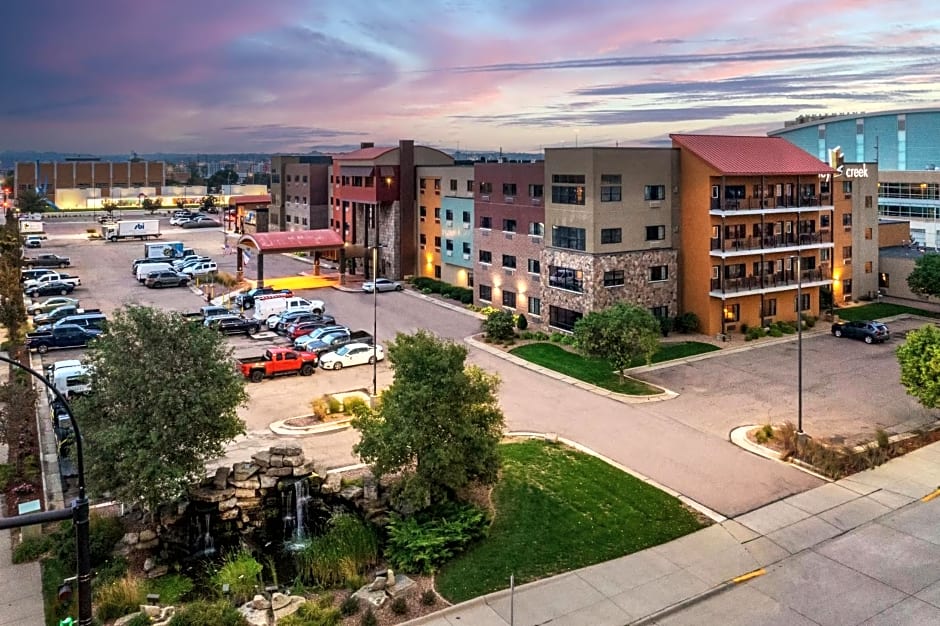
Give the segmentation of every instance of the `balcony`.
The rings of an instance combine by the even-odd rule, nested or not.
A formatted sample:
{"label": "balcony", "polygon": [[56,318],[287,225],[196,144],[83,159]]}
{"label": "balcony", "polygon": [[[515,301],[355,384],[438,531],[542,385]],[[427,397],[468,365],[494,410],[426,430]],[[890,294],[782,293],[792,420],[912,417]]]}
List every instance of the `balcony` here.
{"label": "balcony", "polygon": [[763,250],[777,250],[781,248],[792,248],[817,246],[821,247],[833,243],[832,231],[817,231],[806,233],[792,233],[759,237],[750,237],[730,239],[710,238],[710,251],[717,256],[723,256],[722,252],[730,255],[734,257],[734,253],[747,254]]}
{"label": "balcony", "polygon": [[833,206],[831,194],[823,194],[818,196],[781,196],[761,198],[752,197],[737,199],[729,199],[709,198],[710,214],[720,216],[750,214],[767,214],[806,211],[831,210]]}
{"label": "balcony", "polygon": [[715,297],[721,297],[728,294],[749,294],[796,289],[798,285],[807,288],[831,283],[831,271],[827,268],[817,268],[802,271],[799,280],[795,271],[791,270],[762,275],[753,275],[737,278],[712,278],[710,286],[710,296]]}

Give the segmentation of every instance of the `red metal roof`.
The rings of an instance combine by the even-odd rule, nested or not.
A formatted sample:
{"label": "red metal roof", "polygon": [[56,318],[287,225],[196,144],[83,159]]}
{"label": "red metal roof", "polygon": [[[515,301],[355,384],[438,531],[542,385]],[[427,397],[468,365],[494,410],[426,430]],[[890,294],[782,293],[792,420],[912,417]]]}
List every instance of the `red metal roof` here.
{"label": "red metal roof", "polygon": [[782,138],[758,136],[695,135],[670,134],[674,146],[688,150],[724,175],[775,175],[780,174],[807,175],[832,173],[834,170],[816,157]]}
{"label": "red metal roof", "polygon": [[247,234],[240,237],[237,245],[255,249],[263,253],[290,252],[308,250],[323,250],[340,248],[344,246],[344,242],[340,234],[330,229],[320,229],[283,232],[274,232]]}
{"label": "red metal roof", "polygon": [[332,155],[334,160],[371,160],[379,157],[392,150],[397,149],[397,146],[391,147],[373,147],[356,150],[352,152],[335,154]]}
{"label": "red metal roof", "polygon": [[231,196],[228,201],[229,205],[247,204],[270,203],[271,199],[271,195],[244,195],[240,196]]}

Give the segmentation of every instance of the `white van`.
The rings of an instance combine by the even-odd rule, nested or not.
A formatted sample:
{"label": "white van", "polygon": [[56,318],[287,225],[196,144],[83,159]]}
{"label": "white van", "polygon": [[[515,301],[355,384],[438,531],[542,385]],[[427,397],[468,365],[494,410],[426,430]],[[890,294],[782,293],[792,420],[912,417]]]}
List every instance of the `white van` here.
{"label": "white van", "polygon": [[289,297],[285,294],[269,294],[269,295],[255,297],[253,318],[260,321],[264,321],[285,311],[307,311],[321,315],[327,307],[322,300],[308,300],[304,298],[292,296]]}
{"label": "white van", "polygon": [[149,273],[167,270],[173,270],[172,264],[165,262],[155,262],[153,263],[140,263],[137,267],[136,277],[139,282],[143,283]]}
{"label": "white van", "polygon": [[54,367],[52,381],[55,388],[67,399],[90,391],[90,387],[89,366],[85,365],[78,361],[67,361],[56,363],[57,366],[61,364],[70,363],[69,365]]}

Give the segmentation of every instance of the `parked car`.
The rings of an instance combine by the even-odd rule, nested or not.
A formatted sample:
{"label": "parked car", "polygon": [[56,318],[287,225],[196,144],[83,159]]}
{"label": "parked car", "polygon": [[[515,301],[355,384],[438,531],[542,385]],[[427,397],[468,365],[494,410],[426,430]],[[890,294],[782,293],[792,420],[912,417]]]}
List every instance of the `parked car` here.
{"label": "parked car", "polygon": [[378,292],[393,291],[402,291],[403,287],[401,283],[385,278],[379,278],[374,281],[368,281],[363,283],[362,288],[363,291],[371,293],[376,288]]}
{"label": "parked car", "polygon": [[38,296],[63,295],[64,296],[70,294],[75,288],[73,284],[59,281],[49,282],[26,289],[24,292],[29,297],[34,298]]}
{"label": "parked car", "polygon": [[308,346],[317,342],[323,337],[330,334],[339,333],[351,333],[348,327],[340,325],[334,325],[318,328],[307,334],[301,336],[294,340],[293,344],[296,349],[305,350]]}
{"label": "parked car", "polygon": [[274,326],[268,321],[268,327],[278,333],[286,334],[290,325],[295,323],[315,321],[316,320],[324,320],[324,325],[331,324],[335,324],[335,320],[332,316],[313,313],[309,311],[301,310],[296,310],[292,311],[285,311],[277,316],[277,320]]}
{"label": "parked car", "polygon": [[265,378],[281,375],[298,374],[305,376],[312,375],[315,371],[317,363],[317,356],[311,353],[301,352],[288,348],[270,348],[261,356],[235,359],[237,366],[244,376],[252,382],[260,382]]}
{"label": "parked car", "polygon": [[25,269],[21,270],[21,275],[20,282],[25,284],[27,281],[34,280],[42,276],[53,273],[56,273],[56,270],[45,268],[39,268],[37,269]]}
{"label": "parked car", "polygon": [[70,258],[54,254],[43,254],[33,257],[25,257],[22,262],[22,265],[27,268],[40,267],[55,267],[64,268],[71,265]]}
{"label": "parked car", "polygon": [[68,316],[58,320],[53,323],[37,327],[36,331],[47,331],[51,329],[65,325],[73,325],[81,327],[87,330],[91,330],[103,332],[107,330],[108,321],[105,315],[99,312],[88,312]]}
{"label": "parked car", "polygon": [[24,282],[23,285],[24,290],[27,290],[35,286],[50,282],[64,282],[69,283],[76,287],[81,286],[81,281],[80,277],[61,272],[52,272]]}
{"label": "parked car", "polygon": [[261,328],[261,324],[256,320],[248,319],[238,315],[229,315],[225,316],[211,318],[206,321],[206,326],[218,331],[224,335],[244,335],[248,336],[253,335],[259,332]]}
{"label": "parked car", "polygon": [[214,305],[207,305],[202,307],[196,312],[181,313],[181,316],[188,321],[205,325],[208,320],[218,317],[224,317],[232,315],[237,315],[237,312],[222,306]]}
{"label": "parked car", "polygon": [[198,255],[193,255],[195,256],[186,257],[182,259],[178,259],[170,262],[174,269],[180,272],[184,268],[199,262],[208,262],[213,260],[210,257]]}
{"label": "parked car", "polygon": [[271,287],[257,287],[239,294],[235,296],[234,301],[235,305],[243,309],[253,308],[255,298],[258,296],[279,293],[292,297],[293,293],[290,289],[281,289],[277,290]]}
{"label": "parked car", "polygon": [[310,320],[304,316],[297,319],[287,326],[285,334],[292,340],[296,340],[298,338],[308,334],[319,328],[331,326],[335,326],[336,322],[335,318],[329,315],[317,316],[311,314]]}
{"label": "parked car", "polygon": [[319,340],[306,344],[305,350],[321,356],[337,350],[341,347],[346,345],[358,343],[372,345],[374,341],[372,335],[366,330],[351,331],[344,330],[321,336]]}
{"label": "parked car", "polygon": [[218,271],[218,266],[216,262],[212,261],[201,261],[184,266],[180,271],[191,276],[205,276],[214,273]]}
{"label": "parked car", "polygon": [[48,312],[35,315],[32,322],[37,326],[45,324],[51,324],[69,316],[85,313],[100,313],[100,309],[82,309],[78,308],[77,304],[67,304],[58,307]]}
{"label": "parked car", "polygon": [[37,315],[47,313],[59,307],[66,306],[79,306],[79,300],[75,298],[57,296],[45,299],[41,302],[30,304],[27,308],[27,313],[31,315]]}
{"label": "parked car", "polygon": [[384,359],[384,351],[381,345],[374,346],[363,343],[356,342],[345,345],[332,352],[328,352],[320,357],[320,365],[325,369],[339,370],[345,367],[366,364],[370,364],[376,361],[380,361]]}
{"label": "parked car", "polygon": [[831,331],[834,336],[861,339],[868,343],[884,342],[890,338],[890,332],[887,326],[880,322],[868,320],[859,320],[857,321],[839,322],[832,325]]}
{"label": "parked car", "polygon": [[35,349],[42,354],[53,348],[61,348],[84,347],[93,339],[100,335],[102,331],[87,329],[75,325],[67,324],[51,328],[47,331],[39,331],[26,334],[26,348]]}
{"label": "parked car", "polygon": [[144,283],[148,288],[177,287],[185,287],[190,282],[191,278],[189,275],[171,270],[164,270],[149,273],[146,277]]}
{"label": "parked car", "polygon": [[170,219],[169,222],[172,225],[181,225],[186,222],[190,220],[195,218],[200,217],[200,214],[187,211],[176,211]]}
{"label": "parked car", "polygon": [[222,226],[220,222],[207,216],[201,216],[187,221],[181,224],[181,227],[186,229],[197,228],[218,227]]}
{"label": "parked car", "polygon": [[35,235],[31,235],[24,238],[24,247],[27,248],[33,249],[42,247],[42,237]]}

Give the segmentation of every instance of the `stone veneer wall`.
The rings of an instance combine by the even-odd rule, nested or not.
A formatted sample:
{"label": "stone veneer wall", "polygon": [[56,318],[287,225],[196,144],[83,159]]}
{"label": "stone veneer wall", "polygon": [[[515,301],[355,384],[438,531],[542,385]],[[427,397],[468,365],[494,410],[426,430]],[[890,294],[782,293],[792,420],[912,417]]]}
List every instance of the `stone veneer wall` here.
{"label": "stone veneer wall", "polygon": [[[605,308],[618,302],[630,302],[646,308],[668,306],[670,316],[678,315],[677,251],[671,247],[646,250],[596,255],[557,249],[545,249],[542,254],[541,267],[543,319],[548,320],[549,316],[547,307],[553,305],[585,314]],[[549,282],[550,270],[554,265],[583,271],[584,291],[580,293],[552,287]],[[617,287],[604,287],[603,282],[604,272],[623,269],[625,284]],[[668,280],[659,282],[648,282],[650,267],[661,265],[668,266]]]}

